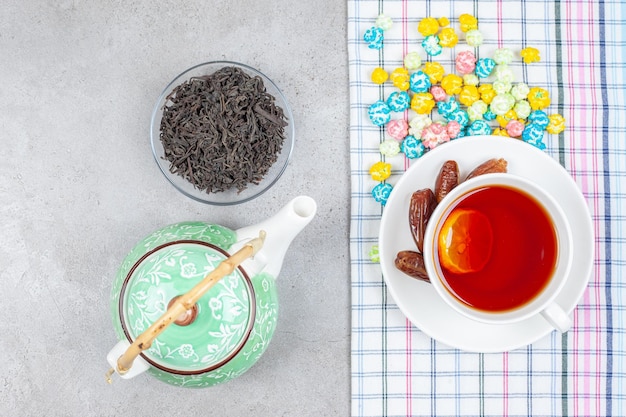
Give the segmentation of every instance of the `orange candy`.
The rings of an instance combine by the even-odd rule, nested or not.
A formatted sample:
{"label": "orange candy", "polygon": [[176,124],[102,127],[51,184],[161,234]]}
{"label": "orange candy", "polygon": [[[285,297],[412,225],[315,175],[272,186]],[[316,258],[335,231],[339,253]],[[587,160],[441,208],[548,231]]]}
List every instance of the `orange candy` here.
{"label": "orange candy", "polygon": [[440,262],[443,268],[453,273],[463,273],[478,272],[486,265],[490,258],[493,244],[493,233],[490,222],[486,216],[480,212],[472,209],[457,208],[451,212],[444,222],[438,237],[438,250]]}

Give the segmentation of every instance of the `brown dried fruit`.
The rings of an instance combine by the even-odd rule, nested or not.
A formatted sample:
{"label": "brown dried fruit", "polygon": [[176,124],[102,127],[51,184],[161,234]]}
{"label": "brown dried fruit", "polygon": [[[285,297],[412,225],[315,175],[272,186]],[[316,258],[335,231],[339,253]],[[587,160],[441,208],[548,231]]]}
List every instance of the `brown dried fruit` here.
{"label": "brown dried fruit", "polygon": [[428,275],[425,268],[423,257],[420,253],[413,251],[399,251],[395,260],[395,265],[397,269],[412,277],[426,282],[430,282]]}
{"label": "brown dried fruit", "polygon": [[424,235],[427,223],[437,204],[434,193],[431,189],[427,188],[412,193],[409,210],[409,222],[412,235],[419,251],[422,252]]}
{"label": "brown dried fruit", "polygon": [[493,158],[483,163],[470,172],[466,178],[466,180],[481,175],[492,173],[507,173],[507,161],[502,158]]}
{"label": "brown dried fruit", "polygon": [[453,160],[447,160],[442,166],[439,174],[436,180],[434,193],[437,202],[439,202],[454,188],[459,184],[459,170],[457,162]]}

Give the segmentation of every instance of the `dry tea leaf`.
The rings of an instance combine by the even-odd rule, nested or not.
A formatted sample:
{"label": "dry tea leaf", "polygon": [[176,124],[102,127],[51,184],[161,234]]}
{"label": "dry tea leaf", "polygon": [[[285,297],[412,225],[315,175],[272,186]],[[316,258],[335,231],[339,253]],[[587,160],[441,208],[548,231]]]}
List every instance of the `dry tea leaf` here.
{"label": "dry tea leaf", "polygon": [[435,197],[437,202],[439,202],[454,188],[459,184],[459,170],[457,162],[453,160],[447,160],[442,166],[435,183]]}
{"label": "dry tea leaf", "polygon": [[409,222],[412,235],[419,251],[422,252],[423,248],[423,239],[427,223],[435,208],[437,203],[435,196],[432,190],[427,188],[412,193],[409,210]]}
{"label": "dry tea leaf", "polygon": [[395,260],[395,265],[397,269],[412,277],[426,282],[430,282],[428,275],[425,268],[423,257],[420,253],[413,251],[399,251]]}
{"label": "dry tea leaf", "polygon": [[470,172],[466,178],[466,180],[473,178],[477,176],[492,173],[506,173],[508,164],[506,160],[502,158],[493,158],[483,163]]}

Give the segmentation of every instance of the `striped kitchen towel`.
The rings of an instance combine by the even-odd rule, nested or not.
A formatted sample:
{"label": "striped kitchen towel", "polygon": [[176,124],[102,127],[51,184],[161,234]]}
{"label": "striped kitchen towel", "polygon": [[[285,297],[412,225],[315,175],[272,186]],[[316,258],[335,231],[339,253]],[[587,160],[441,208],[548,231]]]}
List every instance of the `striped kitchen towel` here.
{"label": "striped kitchen towel", "polygon": [[[348,38],[350,81],[351,232],[352,346],[352,416],[626,416],[625,276],[626,230],[626,33],[626,1],[462,1],[348,0]],[[545,135],[545,151],[568,171],[583,194],[592,217],[595,255],[590,280],[572,315],[574,327],[564,335],[552,332],[531,344],[503,353],[475,353],[463,351],[430,338],[406,318],[389,294],[375,256],[380,220],[385,208],[371,197],[371,190],[379,183],[370,177],[369,168],[381,159],[392,164],[392,175],[385,181],[392,186],[413,162],[401,154],[392,158],[380,155],[379,144],[389,137],[383,128],[373,125],[368,117],[368,106],[397,90],[389,81],[382,85],[371,82],[371,72],[378,66],[389,72],[403,65],[403,57],[409,52],[418,51],[423,61],[439,61],[447,72],[453,72],[456,53],[468,48],[458,20],[463,13],[475,16],[484,39],[476,53],[489,57],[497,48],[508,47],[517,54],[510,66],[519,81],[549,90],[552,102],[546,112],[564,115],[568,127],[563,133]],[[447,17],[460,38],[458,46],[444,49],[440,56],[428,57],[421,44],[424,37],[416,29],[424,17]],[[385,32],[382,49],[370,48],[363,35],[382,13],[394,22]],[[523,65],[518,51],[530,46],[540,50],[541,61]],[[411,119],[411,110],[404,117]]]}

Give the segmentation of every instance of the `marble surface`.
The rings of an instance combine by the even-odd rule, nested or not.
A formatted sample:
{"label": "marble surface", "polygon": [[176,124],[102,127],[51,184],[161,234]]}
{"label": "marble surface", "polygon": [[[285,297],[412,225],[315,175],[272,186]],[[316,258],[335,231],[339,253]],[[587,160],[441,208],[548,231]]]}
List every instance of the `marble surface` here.
{"label": "marble surface", "polygon": [[[23,416],[215,415],[232,416],[348,416],[350,403],[349,210],[348,110],[349,106],[344,2],[240,1],[111,1],[61,0],[57,2],[5,0],[0,9],[0,221],[0,277],[4,318],[0,324],[0,415]],[[280,313],[277,331],[264,357],[247,374],[225,385],[203,390],[177,389],[144,375],[130,381],[116,379],[112,385],[105,384],[106,353],[116,342],[107,303],[113,277],[123,257],[137,241],[158,228],[182,220],[206,220],[236,228],[264,219],[293,197],[302,193],[317,199],[318,214],[309,227],[296,238],[287,254],[279,281]],[[291,163],[276,186],[256,200],[234,207],[211,207],[186,198],[167,183],[154,162],[149,145],[150,111],[165,85],[183,69],[210,60],[234,60],[256,67],[276,82],[292,105],[296,127],[296,145]]]}

